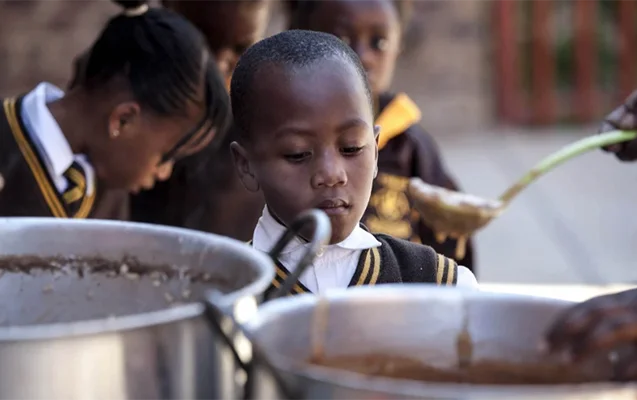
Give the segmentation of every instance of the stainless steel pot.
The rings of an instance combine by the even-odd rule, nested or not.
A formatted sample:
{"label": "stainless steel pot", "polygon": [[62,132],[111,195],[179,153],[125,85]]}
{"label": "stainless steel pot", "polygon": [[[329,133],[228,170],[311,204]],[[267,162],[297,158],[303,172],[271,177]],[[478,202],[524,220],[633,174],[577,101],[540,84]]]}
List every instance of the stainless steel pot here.
{"label": "stainless steel pot", "polygon": [[[384,285],[372,287],[360,287],[332,293],[321,299],[328,302],[325,336],[320,337],[326,356],[386,353],[419,358],[431,365],[442,367],[457,365],[456,339],[462,328],[466,311],[474,347],[474,359],[493,358],[510,361],[531,359],[539,356],[538,345],[547,327],[557,314],[572,304],[565,301],[516,295],[433,287],[429,285]],[[355,373],[309,365],[305,362],[310,356],[314,315],[318,316],[318,296],[302,295],[291,299],[281,299],[265,304],[245,326],[255,342],[266,351],[271,363],[281,371],[286,389],[293,392],[292,397],[307,399],[476,399],[484,400],[503,399],[636,399],[637,392],[633,386],[614,384],[599,384],[536,386],[514,386],[437,384],[385,378],[371,378]],[[261,379],[255,379],[254,399],[282,398],[279,387],[266,375]]]}
{"label": "stainless steel pot", "polygon": [[[215,330],[219,325],[212,322],[203,301],[205,292],[215,292],[215,310],[228,313],[239,322],[244,322],[254,314],[264,292],[275,274],[271,258],[238,241],[193,231],[152,225],[90,220],[72,220],[29,218],[0,218],[0,251],[6,267],[7,255],[22,261],[35,257],[75,256],[80,259],[97,257],[131,264],[131,255],[141,263],[151,265],[167,264],[174,267],[186,266],[211,276],[214,284],[192,285],[192,295],[180,304],[167,305],[167,294],[175,299],[183,288],[183,280],[177,279],[165,281],[165,291],[158,290],[151,275],[137,276],[126,273],[115,278],[100,274],[80,274],[73,270],[65,273],[6,271],[0,279],[0,399],[54,399],[235,398],[239,396],[235,358]],[[329,240],[329,219],[322,213],[313,211],[301,217],[290,229],[297,232],[308,221],[315,225],[315,233],[304,262],[312,259],[319,246]],[[280,251],[295,233],[289,231],[272,251]]]}

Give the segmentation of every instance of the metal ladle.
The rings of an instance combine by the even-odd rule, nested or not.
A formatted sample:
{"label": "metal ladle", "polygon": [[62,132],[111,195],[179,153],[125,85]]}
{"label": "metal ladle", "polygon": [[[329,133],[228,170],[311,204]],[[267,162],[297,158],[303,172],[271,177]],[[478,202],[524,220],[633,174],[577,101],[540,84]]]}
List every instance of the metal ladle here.
{"label": "metal ladle", "polygon": [[632,140],[637,138],[637,132],[619,131],[612,131],[606,133],[585,138],[575,142],[546,157],[511,186],[497,199],[488,199],[465,193],[458,192],[425,183],[419,178],[414,178],[410,180],[408,191],[414,202],[415,207],[419,212],[423,221],[436,233],[436,237],[439,242],[443,242],[448,236],[457,240],[456,258],[460,260],[464,258],[466,241],[469,236],[485,226],[505,211],[511,201],[522,191],[541,176],[563,163],[588,151],[602,147]]}

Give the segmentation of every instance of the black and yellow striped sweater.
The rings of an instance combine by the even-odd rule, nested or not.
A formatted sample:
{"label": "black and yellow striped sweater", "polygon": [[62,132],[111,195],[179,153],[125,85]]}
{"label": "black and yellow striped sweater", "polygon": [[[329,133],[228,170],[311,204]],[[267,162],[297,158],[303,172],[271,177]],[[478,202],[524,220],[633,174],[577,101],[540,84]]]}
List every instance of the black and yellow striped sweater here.
{"label": "black and yellow striped sweater", "polygon": [[[17,217],[97,218],[106,219],[125,219],[127,215],[127,193],[118,191],[105,192],[100,189],[88,196],[70,199],[58,191],[35,144],[28,133],[21,118],[21,108],[22,98],[9,98],[2,101],[2,108],[0,112],[0,177],[4,184],[0,192],[0,216]],[[74,176],[70,175],[76,185],[83,188],[85,184],[84,178],[79,172]]]}
{"label": "black and yellow striped sweater", "polygon": [[[374,234],[375,238],[381,243],[381,247],[374,247],[362,251],[354,274],[349,283],[349,287],[356,286],[395,283],[430,283],[440,285],[455,286],[457,282],[458,266],[455,261],[443,255],[437,253],[430,247],[396,238],[383,234]],[[280,262],[276,262],[276,275],[266,295],[271,291],[280,287],[291,272]],[[290,294],[310,293],[312,292],[299,281],[293,288]]]}

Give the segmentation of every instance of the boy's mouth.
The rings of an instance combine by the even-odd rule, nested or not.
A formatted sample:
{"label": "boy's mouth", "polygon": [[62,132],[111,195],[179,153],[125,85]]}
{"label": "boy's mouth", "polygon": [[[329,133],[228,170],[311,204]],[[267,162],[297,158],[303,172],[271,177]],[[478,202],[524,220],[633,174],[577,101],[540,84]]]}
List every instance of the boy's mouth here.
{"label": "boy's mouth", "polygon": [[351,205],[344,200],[340,199],[326,199],[317,204],[316,208],[320,209],[329,215],[340,215],[345,214],[350,211]]}

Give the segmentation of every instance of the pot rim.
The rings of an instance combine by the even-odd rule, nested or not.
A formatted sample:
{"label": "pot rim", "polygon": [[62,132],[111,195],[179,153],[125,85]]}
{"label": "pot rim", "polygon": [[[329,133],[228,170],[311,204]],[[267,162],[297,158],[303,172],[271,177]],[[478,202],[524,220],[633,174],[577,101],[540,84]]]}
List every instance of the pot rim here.
{"label": "pot rim", "polygon": [[[141,230],[146,233],[165,235],[169,234],[223,247],[233,252],[241,252],[245,256],[252,259],[259,270],[257,279],[249,284],[235,291],[220,295],[218,302],[221,307],[229,307],[242,298],[257,296],[265,291],[274,277],[275,272],[272,260],[265,254],[240,241],[219,235],[182,228],[126,221],[118,221],[91,219],[67,219],[27,217],[1,217],[0,225],[7,235],[13,229],[22,229],[26,227],[52,227],[69,226],[81,229],[96,228],[121,232],[127,228]],[[205,311],[204,300],[170,307],[165,309],[116,317],[99,318],[63,323],[37,324],[18,326],[0,327],[0,342],[42,340],[91,335],[124,331],[172,323],[201,316]],[[210,293],[220,294],[212,288],[203,294],[206,299]]]}
{"label": "pot rim", "polygon": [[[289,374],[354,390],[379,392],[391,396],[399,395],[420,398],[425,391],[430,396],[441,399],[457,399],[461,396],[479,395],[508,396],[514,397],[521,395],[532,396],[540,392],[549,392],[553,394],[566,393],[576,390],[589,394],[611,391],[631,390],[637,395],[637,385],[607,382],[552,385],[487,385],[434,383],[381,377],[370,377],[359,373],[308,364],[304,361],[294,360],[276,353],[268,355],[276,367]],[[364,286],[333,291],[321,296],[310,294],[300,294],[293,297],[277,299],[260,306],[258,313],[246,324],[246,328],[255,333],[258,341],[258,330],[274,317],[304,308],[313,308],[321,298],[331,301],[343,301],[349,299],[411,299],[418,298],[425,299],[433,294],[437,296],[456,296],[461,292],[466,299],[478,297],[487,297],[514,300],[520,300],[532,298],[540,304],[576,304],[573,301],[511,293],[490,292],[472,289],[439,287],[426,284],[403,283],[401,284],[387,284],[376,286]]]}

